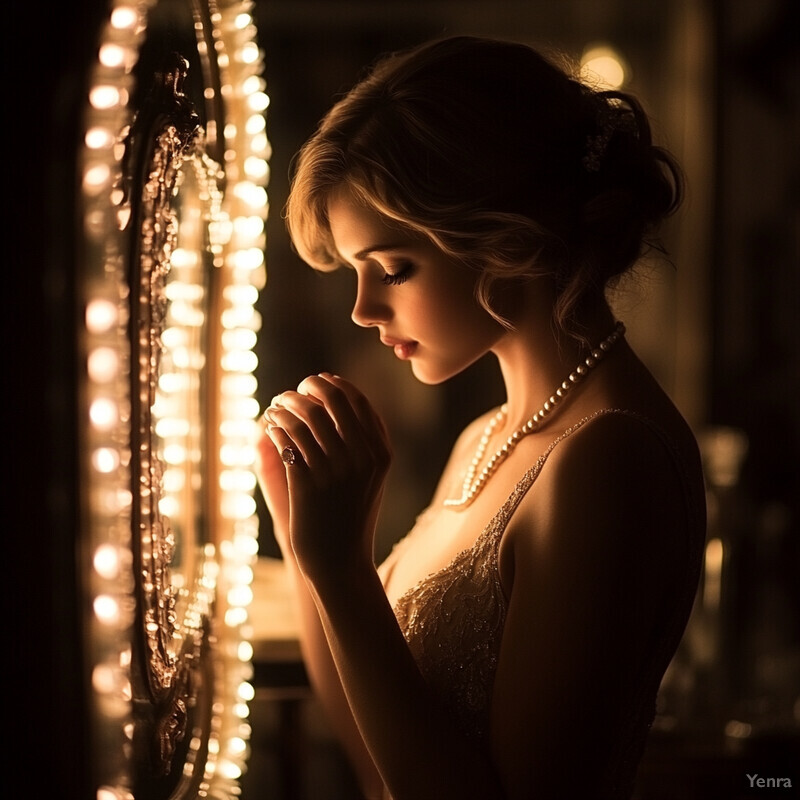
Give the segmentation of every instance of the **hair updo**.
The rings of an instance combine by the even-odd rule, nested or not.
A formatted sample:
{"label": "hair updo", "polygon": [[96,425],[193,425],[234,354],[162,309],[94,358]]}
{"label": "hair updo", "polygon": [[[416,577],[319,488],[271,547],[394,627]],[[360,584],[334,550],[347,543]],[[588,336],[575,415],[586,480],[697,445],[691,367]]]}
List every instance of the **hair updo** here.
{"label": "hair updo", "polygon": [[628,270],[648,247],[648,234],[681,203],[681,170],[667,151],[653,145],[646,116],[637,100],[623,93],[593,91],[525,45],[470,37],[451,37],[383,58],[328,114],[298,154],[286,214],[290,233],[300,257],[318,269],[331,270],[341,263],[330,233],[327,210],[331,193],[346,185],[369,208],[420,234],[479,274],[477,297],[494,318],[504,321],[491,306],[494,282],[550,275],[556,287],[555,323],[576,336],[575,315],[582,305],[601,296],[608,283]]}

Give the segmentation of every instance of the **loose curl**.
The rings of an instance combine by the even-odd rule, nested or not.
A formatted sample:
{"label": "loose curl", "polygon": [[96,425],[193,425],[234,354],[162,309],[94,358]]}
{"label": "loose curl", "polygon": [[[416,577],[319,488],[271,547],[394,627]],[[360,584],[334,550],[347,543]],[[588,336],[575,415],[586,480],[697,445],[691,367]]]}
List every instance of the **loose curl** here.
{"label": "loose curl", "polygon": [[[678,207],[682,194],[681,170],[668,152],[652,144],[648,119],[637,99],[620,92],[595,92],[525,45],[459,35],[385,57],[325,117],[298,155],[285,217],[298,255],[317,269],[330,270],[342,263],[331,236],[327,205],[333,193],[345,186],[367,206],[403,227],[421,235],[477,273],[476,296],[483,307],[502,324],[509,325],[493,306],[494,290],[503,282],[549,275],[557,288],[553,319],[561,329],[581,339],[577,314],[584,305],[603,296],[606,286],[628,270],[654,242],[649,238],[660,222]],[[587,169],[586,156],[594,147],[595,162]]]}

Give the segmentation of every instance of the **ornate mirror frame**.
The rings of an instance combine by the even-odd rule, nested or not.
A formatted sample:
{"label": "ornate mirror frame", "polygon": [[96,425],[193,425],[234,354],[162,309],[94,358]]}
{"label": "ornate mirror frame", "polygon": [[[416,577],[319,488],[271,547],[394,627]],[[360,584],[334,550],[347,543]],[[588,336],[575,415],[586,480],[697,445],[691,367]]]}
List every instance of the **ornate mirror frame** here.
{"label": "ornate mirror frame", "polygon": [[[84,577],[86,658],[91,676],[91,759],[97,799],[235,797],[249,750],[248,702],[252,697],[252,651],[247,638],[253,562],[258,553],[252,425],[257,414],[254,347],[260,322],[253,306],[266,279],[263,253],[269,152],[264,113],[268,104],[251,4],[245,0],[114,0],[101,36],[89,92],[81,163],[82,279],[86,321],[83,334],[81,506]],[[192,53],[161,52],[153,42],[158,18],[188,20]],[[157,67],[143,66],[143,52],[156,52]],[[185,90],[191,79],[201,88],[198,99]]]}

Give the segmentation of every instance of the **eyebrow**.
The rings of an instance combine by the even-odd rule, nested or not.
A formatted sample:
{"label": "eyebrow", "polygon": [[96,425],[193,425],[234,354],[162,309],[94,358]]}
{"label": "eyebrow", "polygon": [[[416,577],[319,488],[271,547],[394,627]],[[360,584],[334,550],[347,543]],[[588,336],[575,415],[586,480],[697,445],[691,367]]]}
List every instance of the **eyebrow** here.
{"label": "eyebrow", "polygon": [[398,250],[408,245],[406,244],[396,243],[387,243],[385,244],[376,244],[363,249],[352,256],[353,260],[363,261],[369,254],[379,252],[385,252]]}

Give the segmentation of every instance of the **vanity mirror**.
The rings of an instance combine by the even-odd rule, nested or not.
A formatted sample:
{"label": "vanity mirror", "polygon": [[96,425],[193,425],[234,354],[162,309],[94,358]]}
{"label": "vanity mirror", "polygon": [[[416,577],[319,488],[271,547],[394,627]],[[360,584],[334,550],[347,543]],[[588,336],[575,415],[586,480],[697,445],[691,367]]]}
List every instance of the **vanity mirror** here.
{"label": "vanity mirror", "polygon": [[264,115],[268,102],[250,3],[239,0],[120,0],[111,4],[90,83],[81,166],[81,278],[85,308],[81,488],[86,658],[91,674],[91,761],[97,800],[236,797],[248,750],[251,652],[246,633],[252,566],[258,550],[251,434],[257,412],[254,347],[260,320],[253,307],[266,278],[263,254],[268,148]]}

